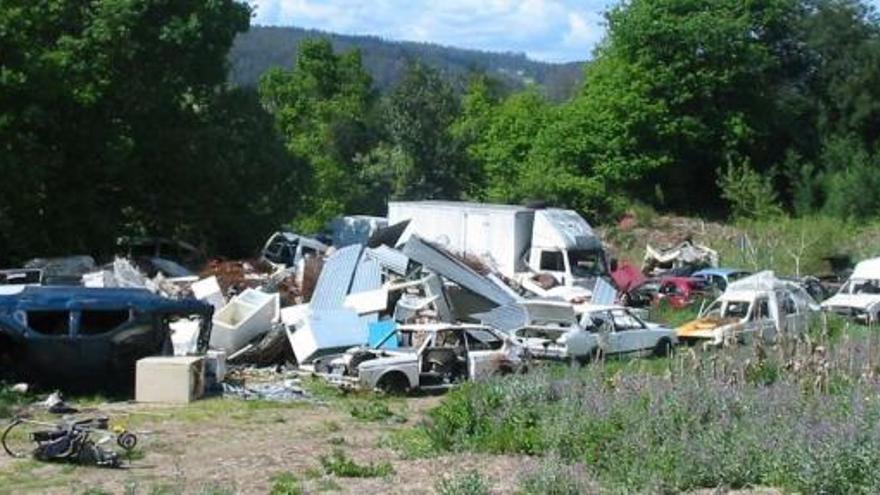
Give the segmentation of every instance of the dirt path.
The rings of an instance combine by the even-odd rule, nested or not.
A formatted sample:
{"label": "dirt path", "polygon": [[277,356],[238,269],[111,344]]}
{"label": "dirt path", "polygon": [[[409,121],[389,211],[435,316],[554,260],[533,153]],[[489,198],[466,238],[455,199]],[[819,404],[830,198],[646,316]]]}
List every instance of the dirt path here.
{"label": "dirt path", "polygon": [[[511,493],[517,478],[509,473],[529,462],[522,457],[453,455],[430,459],[406,460],[389,448],[382,446],[382,439],[395,430],[411,428],[423,418],[425,412],[439,401],[439,397],[421,397],[387,402],[402,420],[364,421],[353,417],[346,402],[302,403],[283,405],[220,399],[201,401],[189,407],[150,407],[127,404],[115,404],[99,408],[117,418],[128,418],[129,426],[140,434],[142,458],[136,459],[130,469],[116,470],[41,464],[34,461],[0,457],[0,494],[39,493],[99,493],[156,494],[160,493],[269,494],[274,476],[290,472],[303,482],[306,493],[431,493],[440,476],[476,468],[492,483],[495,493]],[[342,449],[358,463],[389,461],[394,466],[394,474],[381,478],[344,478],[323,474],[318,457],[331,453],[334,448]]]}

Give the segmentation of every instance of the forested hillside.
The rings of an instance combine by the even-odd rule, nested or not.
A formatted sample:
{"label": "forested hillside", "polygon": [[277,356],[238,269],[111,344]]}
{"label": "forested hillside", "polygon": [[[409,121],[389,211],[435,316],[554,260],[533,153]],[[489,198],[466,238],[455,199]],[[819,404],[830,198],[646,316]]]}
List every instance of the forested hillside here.
{"label": "forested hillside", "polygon": [[[384,93],[400,81],[409,61],[417,60],[438,70],[454,84],[463,85],[469,73],[479,70],[488,74],[514,89],[520,89],[529,84],[538,84],[550,99],[560,100],[570,95],[583,76],[583,63],[553,64],[530,60],[524,54],[484,52],[423,43],[392,41],[370,36],[349,36],[291,27],[254,26],[237,37],[230,53],[231,77],[236,84],[254,86],[262,74],[271,67],[292,67],[297,57],[297,48],[303,40],[318,37],[328,38],[338,52],[360,49],[364,66],[373,79],[376,88]],[[590,55],[584,52],[584,60]]]}

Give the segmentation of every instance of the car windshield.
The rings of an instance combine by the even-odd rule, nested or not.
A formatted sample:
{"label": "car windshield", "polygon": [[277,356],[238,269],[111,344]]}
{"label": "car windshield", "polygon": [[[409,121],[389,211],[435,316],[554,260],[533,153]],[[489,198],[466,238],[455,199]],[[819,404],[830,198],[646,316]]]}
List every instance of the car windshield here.
{"label": "car windshield", "polygon": [[733,282],[741,279],[745,277],[750,275],[750,273],[748,272],[733,272],[728,275],[727,278],[729,282]]}
{"label": "car windshield", "polygon": [[577,277],[591,277],[603,275],[601,253],[596,251],[572,251],[568,251],[568,258],[572,274]]}
{"label": "car windshield", "polygon": [[723,315],[721,316],[728,318],[735,318],[740,319],[746,317],[751,303],[750,301],[727,301],[724,307]]}

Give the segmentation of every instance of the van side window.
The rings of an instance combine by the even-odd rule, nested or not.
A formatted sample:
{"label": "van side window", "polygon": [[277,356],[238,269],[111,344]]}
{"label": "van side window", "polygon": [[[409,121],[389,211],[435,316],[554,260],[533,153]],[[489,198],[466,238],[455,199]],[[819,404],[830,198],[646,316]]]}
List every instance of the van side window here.
{"label": "van side window", "polygon": [[65,336],[69,334],[70,311],[56,311],[49,310],[45,311],[27,311],[27,325],[33,330],[43,335],[58,336]]}
{"label": "van side window", "polygon": [[540,269],[543,270],[559,272],[565,271],[563,255],[558,251],[542,251],[540,259]]}
{"label": "van side window", "polygon": [[752,319],[766,318],[770,316],[769,308],[769,304],[767,299],[761,299],[757,301],[756,300],[755,311],[752,316]]}
{"label": "van side window", "polygon": [[114,330],[125,323],[129,320],[129,310],[83,310],[80,317],[79,335],[100,335]]}
{"label": "van side window", "polygon": [[796,304],[792,296],[787,294],[783,301],[783,312],[786,314],[793,314],[797,313],[797,309]]}

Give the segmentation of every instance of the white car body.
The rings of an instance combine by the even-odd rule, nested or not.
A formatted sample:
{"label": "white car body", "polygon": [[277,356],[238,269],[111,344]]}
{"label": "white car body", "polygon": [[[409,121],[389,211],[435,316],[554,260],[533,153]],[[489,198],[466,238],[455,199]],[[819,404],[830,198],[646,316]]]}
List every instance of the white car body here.
{"label": "white car body", "polygon": [[528,351],[530,356],[541,359],[588,361],[599,352],[608,355],[634,353],[664,353],[677,343],[675,330],[644,321],[629,308],[618,306],[601,306],[595,305],[581,309],[579,318],[572,321],[536,322],[514,331],[513,335]]}
{"label": "white car body", "polygon": [[857,263],[851,276],[836,294],[822,303],[823,310],[851,317],[864,324],[876,323],[880,314],[880,258],[874,258]]}
{"label": "white car body", "polygon": [[399,326],[390,338],[398,338],[408,345],[398,349],[375,349],[360,347],[351,349],[341,356],[315,363],[315,368],[319,375],[342,386],[367,390],[382,389],[399,392],[430,388],[448,388],[463,380],[479,380],[493,375],[519,371],[524,364],[522,348],[507,335],[485,326],[431,323]]}
{"label": "white car body", "polygon": [[779,334],[799,334],[806,331],[819,306],[805,290],[796,283],[776,278],[773,272],[765,271],[730,283],[724,293],[701,312],[699,318],[681,326],[677,329],[679,340],[688,343],[702,342],[710,345],[719,346],[734,342],[747,343],[758,337],[772,342]]}

